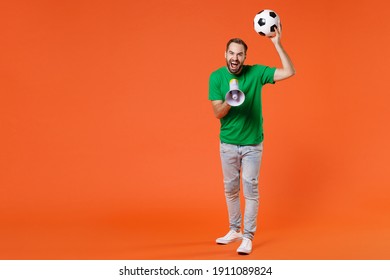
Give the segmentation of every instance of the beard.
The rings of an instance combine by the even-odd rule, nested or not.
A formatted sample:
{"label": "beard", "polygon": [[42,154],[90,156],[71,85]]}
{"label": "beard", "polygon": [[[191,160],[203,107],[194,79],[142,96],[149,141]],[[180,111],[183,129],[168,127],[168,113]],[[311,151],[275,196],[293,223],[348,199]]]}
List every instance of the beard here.
{"label": "beard", "polygon": [[229,72],[233,74],[237,74],[240,73],[244,65],[237,60],[229,60],[231,61],[226,60],[226,62]]}

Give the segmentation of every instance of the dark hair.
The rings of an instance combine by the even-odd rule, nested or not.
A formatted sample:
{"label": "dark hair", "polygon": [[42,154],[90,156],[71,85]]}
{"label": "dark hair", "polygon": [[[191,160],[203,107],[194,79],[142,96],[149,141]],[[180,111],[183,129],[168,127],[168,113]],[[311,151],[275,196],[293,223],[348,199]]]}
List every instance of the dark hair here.
{"label": "dark hair", "polygon": [[236,43],[244,46],[245,54],[247,51],[248,47],[244,41],[242,39],[238,38],[233,38],[229,40],[226,46],[226,51],[227,51],[231,43]]}

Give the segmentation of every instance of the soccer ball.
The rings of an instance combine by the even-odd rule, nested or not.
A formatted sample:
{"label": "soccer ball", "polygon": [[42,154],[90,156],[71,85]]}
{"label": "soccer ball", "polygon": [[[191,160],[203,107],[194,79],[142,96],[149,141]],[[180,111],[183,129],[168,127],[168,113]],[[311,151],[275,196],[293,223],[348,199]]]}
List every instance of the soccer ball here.
{"label": "soccer ball", "polygon": [[279,17],[273,10],[265,9],[256,14],[254,18],[254,28],[257,33],[263,36],[271,37],[275,35],[275,29],[276,27],[280,28],[280,19]]}

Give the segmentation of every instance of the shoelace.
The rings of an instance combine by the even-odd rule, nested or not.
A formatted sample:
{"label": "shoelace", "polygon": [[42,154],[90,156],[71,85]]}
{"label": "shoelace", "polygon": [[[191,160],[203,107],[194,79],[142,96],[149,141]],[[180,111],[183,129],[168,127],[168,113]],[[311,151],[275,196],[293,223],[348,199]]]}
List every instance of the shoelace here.
{"label": "shoelace", "polygon": [[247,246],[250,244],[250,240],[245,238],[243,241],[243,244],[242,245],[246,247]]}

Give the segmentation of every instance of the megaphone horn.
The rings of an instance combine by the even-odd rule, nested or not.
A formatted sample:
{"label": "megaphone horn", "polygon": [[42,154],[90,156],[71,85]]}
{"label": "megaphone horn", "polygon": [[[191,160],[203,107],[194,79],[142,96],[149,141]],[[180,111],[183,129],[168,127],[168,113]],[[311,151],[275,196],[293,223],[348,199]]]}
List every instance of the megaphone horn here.
{"label": "megaphone horn", "polygon": [[230,89],[227,93],[225,97],[226,102],[231,106],[238,106],[242,104],[244,102],[245,98],[245,94],[239,89],[238,84],[238,80],[236,79],[231,79],[229,85],[230,85]]}

